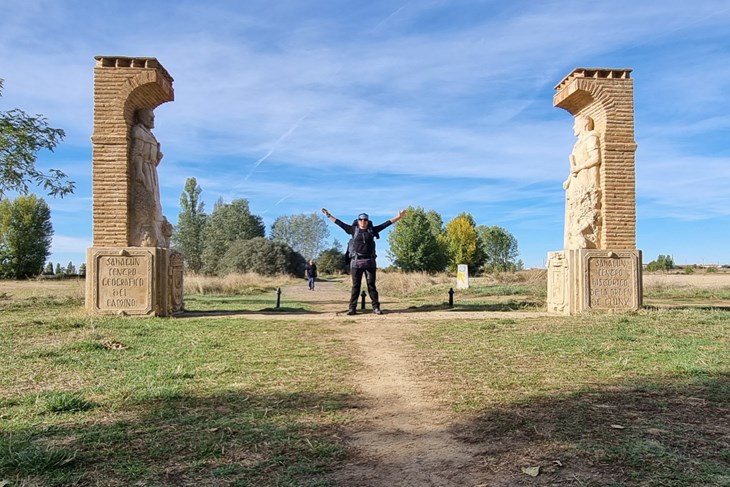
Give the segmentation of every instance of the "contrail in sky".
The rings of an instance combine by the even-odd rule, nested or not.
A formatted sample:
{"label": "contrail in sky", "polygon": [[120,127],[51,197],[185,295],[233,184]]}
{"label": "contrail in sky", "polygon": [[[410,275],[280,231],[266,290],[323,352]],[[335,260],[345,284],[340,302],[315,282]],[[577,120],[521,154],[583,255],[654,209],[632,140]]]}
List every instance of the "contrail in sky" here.
{"label": "contrail in sky", "polygon": [[304,115],[297,120],[290,129],[289,129],[276,140],[269,151],[262,157],[255,162],[253,167],[243,181],[246,182],[253,173],[264,161],[270,157],[284,140],[291,135],[301,122],[305,119],[307,115]]}
{"label": "contrail in sky", "polygon": [[[279,137],[268,152],[262,157],[255,162],[251,170],[243,181],[247,181],[257,168],[272,155],[282,142],[294,132],[301,122],[305,119],[307,115],[304,115],[294,123],[292,127]],[[382,26],[399,13],[411,3],[408,1],[399,8],[395,10],[373,28],[373,31],[376,31]],[[336,70],[338,74],[342,68],[342,66]],[[286,199],[288,196],[278,202],[277,205]]]}
{"label": "contrail in sky", "polygon": [[[284,140],[290,136],[299,125],[306,117],[308,115],[304,115],[296,121],[290,129],[289,129],[277,139],[267,153],[256,161],[248,174],[243,180],[244,183],[251,177],[257,168],[273,154]],[[372,28],[373,33],[377,31],[390,20],[396,16],[412,2],[406,1],[405,3],[386,17]],[[278,201],[274,206],[277,206],[291,196],[291,193]],[[337,75],[341,71],[342,67],[341,65],[337,71]]]}
{"label": "contrail in sky", "polygon": [[395,16],[406,7],[407,7],[410,2],[406,2],[406,3],[386,17],[386,18],[381,21],[371,30],[376,31],[379,29],[392,18]]}
{"label": "contrail in sky", "polygon": [[277,206],[284,201],[294,194],[293,192],[291,193],[290,193],[285,196],[278,201],[276,202],[274,206]]}

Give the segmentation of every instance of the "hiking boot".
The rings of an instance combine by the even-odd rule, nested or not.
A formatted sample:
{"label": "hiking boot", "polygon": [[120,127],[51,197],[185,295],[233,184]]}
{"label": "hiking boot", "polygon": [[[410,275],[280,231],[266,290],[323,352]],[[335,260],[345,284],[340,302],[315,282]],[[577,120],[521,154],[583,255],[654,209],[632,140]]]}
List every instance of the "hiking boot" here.
{"label": "hiking boot", "polygon": [[357,313],[355,309],[349,309],[346,314],[349,315],[356,315]]}
{"label": "hiking boot", "polygon": [[380,308],[375,308],[373,311],[373,313],[377,315],[381,315],[383,314]]}

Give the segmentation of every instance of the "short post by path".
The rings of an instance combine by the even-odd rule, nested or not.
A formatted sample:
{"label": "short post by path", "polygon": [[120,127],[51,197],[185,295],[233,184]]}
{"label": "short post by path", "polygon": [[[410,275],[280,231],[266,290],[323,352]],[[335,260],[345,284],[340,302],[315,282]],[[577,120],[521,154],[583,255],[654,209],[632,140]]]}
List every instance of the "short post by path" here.
{"label": "short post by path", "polygon": [[590,68],[576,68],[555,87],[554,106],[565,109],[575,117],[574,130],[577,141],[562,170],[567,175],[563,187],[565,194],[565,217],[564,250],[548,253],[548,312],[575,314],[591,311],[626,311],[638,309],[642,305],[641,266],[641,251],[636,249],[635,158],[633,86],[630,69]]}

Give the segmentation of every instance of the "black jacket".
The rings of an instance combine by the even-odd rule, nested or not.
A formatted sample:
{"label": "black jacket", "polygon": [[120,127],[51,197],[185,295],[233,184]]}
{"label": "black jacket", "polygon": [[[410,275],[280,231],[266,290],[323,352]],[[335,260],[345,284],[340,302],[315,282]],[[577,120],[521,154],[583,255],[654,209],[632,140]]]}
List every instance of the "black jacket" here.
{"label": "black jacket", "polygon": [[375,243],[374,239],[379,236],[380,232],[393,223],[389,220],[376,226],[369,227],[367,230],[361,230],[358,228],[357,221],[349,225],[338,219],[334,222],[348,234],[353,236],[348,245],[348,250],[351,259],[362,259],[375,258]]}

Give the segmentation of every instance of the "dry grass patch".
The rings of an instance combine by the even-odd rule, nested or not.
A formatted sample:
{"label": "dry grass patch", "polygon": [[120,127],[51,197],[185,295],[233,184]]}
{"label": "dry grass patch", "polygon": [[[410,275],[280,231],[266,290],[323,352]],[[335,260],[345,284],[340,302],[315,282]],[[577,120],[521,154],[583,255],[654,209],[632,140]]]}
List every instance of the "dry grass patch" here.
{"label": "dry grass patch", "polygon": [[456,282],[454,278],[445,273],[431,274],[423,273],[388,272],[384,271],[378,273],[377,280],[378,291],[390,296],[403,297],[409,296],[421,291],[438,286],[450,285]]}
{"label": "dry grass patch", "polygon": [[231,274],[222,277],[212,276],[186,275],[184,282],[184,294],[212,294],[235,295],[247,295],[258,294],[270,291],[299,281],[289,275],[263,276],[253,273],[246,273],[244,274]]}
{"label": "dry grass patch", "polygon": [[[456,276],[445,272],[434,274],[414,272],[410,273],[394,271],[383,271],[378,273],[378,290],[390,295],[402,297],[431,294],[441,294],[450,287],[456,288]],[[475,288],[480,288],[509,285],[518,285],[537,289],[546,288],[547,274],[545,270],[536,269],[516,272],[493,273],[470,278],[470,285]]]}
{"label": "dry grass patch", "polygon": [[85,280],[80,278],[70,279],[44,279],[15,280],[0,280],[0,302],[14,300],[45,299],[72,300],[83,302],[85,294]]}
{"label": "dry grass patch", "polygon": [[547,271],[543,269],[531,269],[527,270],[514,272],[497,272],[481,276],[476,278],[471,279],[477,283],[490,284],[521,284],[535,286],[546,286],[547,282]]}

